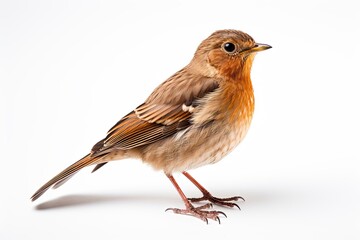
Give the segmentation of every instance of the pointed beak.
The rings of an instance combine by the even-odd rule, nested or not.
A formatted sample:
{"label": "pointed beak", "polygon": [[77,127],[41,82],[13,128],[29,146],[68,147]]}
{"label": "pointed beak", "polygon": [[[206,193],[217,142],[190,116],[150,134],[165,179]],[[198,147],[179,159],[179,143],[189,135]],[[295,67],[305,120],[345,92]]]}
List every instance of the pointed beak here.
{"label": "pointed beak", "polygon": [[272,48],[270,45],[264,44],[256,43],[254,47],[253,47],[248,51],[253,52],[257,52],[266,50]]}
{"label": "pointed beak", "polygon": [[272,48],[270,45],[265,44],[255,43],[255,45],[253,47],[244,49],[244,50],[239,53],[246,54],[250,54],[266,50]]}

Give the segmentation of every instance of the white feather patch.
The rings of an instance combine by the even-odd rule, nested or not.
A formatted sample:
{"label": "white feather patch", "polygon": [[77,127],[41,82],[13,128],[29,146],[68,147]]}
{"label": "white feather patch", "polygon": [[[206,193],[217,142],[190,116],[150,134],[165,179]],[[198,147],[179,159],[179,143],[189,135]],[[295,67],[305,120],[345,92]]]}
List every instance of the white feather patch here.
{"label": "white feather patch", "polygon": [[184,112],[188,112],[193,113],[194,109],[194,107],[190,105],[191,106],[188,106],[185,104],[182,105],[182,109]]}

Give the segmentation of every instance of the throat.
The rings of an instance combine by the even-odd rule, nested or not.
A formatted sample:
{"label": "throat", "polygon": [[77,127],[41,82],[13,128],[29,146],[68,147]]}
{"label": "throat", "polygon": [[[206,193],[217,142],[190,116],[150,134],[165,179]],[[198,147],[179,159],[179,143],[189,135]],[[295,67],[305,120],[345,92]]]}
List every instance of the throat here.
{"label": "throat", "polygon": [[237,122],[242,125],[244,121],[250,122],[252,118],[254,110],[254,94],[252,85],[251,80],[249,75],[245,76],[241,76],[239,79],[235,79],[231,81],[227,81],[224,87],[224,93],[223,97],[227,98],[222,101],[227,103],[225,110],[227,113],[226,115],[230,122]]}

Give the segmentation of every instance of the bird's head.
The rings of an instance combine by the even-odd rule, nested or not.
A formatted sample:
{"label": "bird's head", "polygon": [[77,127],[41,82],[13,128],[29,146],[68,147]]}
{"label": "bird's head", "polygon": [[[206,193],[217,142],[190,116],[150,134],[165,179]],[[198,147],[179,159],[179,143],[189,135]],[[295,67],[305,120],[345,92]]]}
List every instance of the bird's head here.
{"label": "bird's head", "polygon": [[191,63],[198,70],[204,75],[210,77],[216,77],[236,79],[246,75],[250,75],[251,66],[255,53],[271,48],[269,45],[256,43],[251,36],[243,32],[236,30],[220,30],[215,32],[201,43],[198,48]]}

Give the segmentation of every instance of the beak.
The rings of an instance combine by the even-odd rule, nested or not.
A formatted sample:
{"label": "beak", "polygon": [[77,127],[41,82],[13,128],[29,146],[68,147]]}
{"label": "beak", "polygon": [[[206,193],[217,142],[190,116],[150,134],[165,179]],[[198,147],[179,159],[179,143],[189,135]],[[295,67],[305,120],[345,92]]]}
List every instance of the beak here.
{"label": "beak", "polygon": [[272,48],[270,45],[265,44],[255,43],[254,47],[245,49],[239,53],[244,53],[249,54],[258,52],[266,50]]}
{"label": "beak", "polygon": [[265,44],[255,43],[255,46],[248,51],[253,52],[257,52],[266,50],[272,48],[270,45]]}

